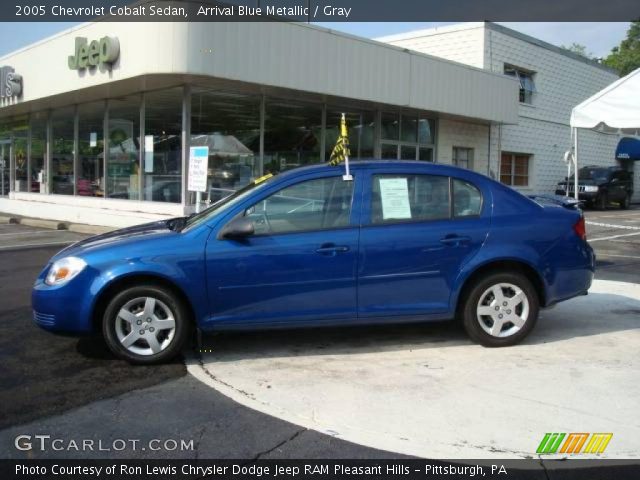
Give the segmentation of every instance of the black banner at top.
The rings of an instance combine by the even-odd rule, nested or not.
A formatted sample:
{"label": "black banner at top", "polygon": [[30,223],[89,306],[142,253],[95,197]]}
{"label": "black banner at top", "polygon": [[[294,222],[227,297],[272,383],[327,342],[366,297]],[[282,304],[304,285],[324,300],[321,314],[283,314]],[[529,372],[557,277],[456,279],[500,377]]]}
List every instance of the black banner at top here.
{"label": "black banner at top", "polygon": [[397,0],[228,0],[224,2],[215,0],[173,0],[167,1],[145,0],[134,2],[130,0],[13,0],[0,3],[0,22],[17,21],[28,22],[37,21],[91,21],[98,20],[118,22],[135,21],[207,22],[232,21],[272,21],[276,19],[307,22],[341,22],[462,21],[630,21],[640,18],[640,2],[636,0]]}

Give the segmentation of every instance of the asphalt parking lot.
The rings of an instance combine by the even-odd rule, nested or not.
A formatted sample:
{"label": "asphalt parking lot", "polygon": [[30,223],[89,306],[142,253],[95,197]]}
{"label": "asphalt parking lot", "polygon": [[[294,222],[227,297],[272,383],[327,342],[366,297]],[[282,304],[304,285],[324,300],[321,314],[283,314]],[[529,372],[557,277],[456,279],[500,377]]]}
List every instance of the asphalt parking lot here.
{"label": "asphalt parking lot", "polygon": [[[570,318],[571,302],[544,313],[535,335],[521,347],[491,350],[471,345],[455,323],[363,329],[339,329],[261,334],[228,334],[207,338],[205,347],[215,351],[203,355],[189,348],[183,361],[160,367],[133,367],[110,356],[100,339],[58,337],[41,331],[30,322],[29,294],[32,281],[53,252],[84,235],[11,225],[0,225],[0,360],[4,367],[0,387],[0,457],[24,458],[12,445],[16,433],[41,432],[78,438],[102,436],[110,438],[195,438],[197,447],[191,452],[145,452],[65,453],[61,456],[245,458],[373,458],[432,454],[452,458],[470,456],[526,457],[530,440],[532,453],[544,432],[611,428],[620,438],[618,456],[611,445],[613,457],[637,458],[640,453],[640,427],[635,419],[624,417],[636,407],[640,382],[637,354],[640,299],[635,297],[640,277],[640,207],[629,210],[586,211],[587,233],[598,257],[597,288],[581,305],[584,316],[557,326],[544,318]],[[491,428],[486,419],[499,418],[505,429],[494,428],[498,435],[480,440],[465,437],[460,425],[485,421],[482,431]],[[446,432],[445,439],[452,449],[439,451],[420,432],[423,421],[430,426],[421,430]],[[503,432],[516,424],[527,437],[505,448]],[[553,401],[547,377],[555,380],[573,395]],[[603,325],[602,316],[617,309],[616,321]],[[612,403],[595,405],[594,399],[606,399],[608,391]],[[472,399],[479,398],[476,412],[467,407]],[[532,377],[529,364],[542,372]],[[488,414],[478,404],[493,405]],[[42,457],[61,455],[47,451]],[[494,403],[506,398],[504,406]]]}

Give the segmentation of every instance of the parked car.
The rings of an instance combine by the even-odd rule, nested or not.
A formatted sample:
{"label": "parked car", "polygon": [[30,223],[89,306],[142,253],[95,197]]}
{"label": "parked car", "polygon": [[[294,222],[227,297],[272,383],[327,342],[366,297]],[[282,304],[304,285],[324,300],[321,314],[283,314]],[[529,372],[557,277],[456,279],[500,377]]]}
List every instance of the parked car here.
{"label": "parked car", "polygon": [[304,167],[255,181],[197,215],[140,225],[82,240],[56,254],[37,277],[32,296],[34,322],[48,330],[76,333],[101,332],[113,353],[136,364],[166,361],[179,353],[193,327],[206,331],[289,327],[416,322],[460,318],[472,340],[489,347],[513,345],[525,338],[535,325],[539,309],[588,292],[594,273],[595,255],[585,239],[585,224],[581,211],[570,201],[528,197],[470,170],[424,162],[352,161],[353,181],[343,181],[344,166],[319,165]]}
{"label": "parked car", "polygon": [[[619,167],[608,167],[586,166],[578,169],[578,199],[584,201],[590,206],[603,210],[612,202],[617,202],[622,209],[628,209],[633,192],[633,180],[632,173],[625,170]],[[556,195],[565,195],[567,180],[558,183],[555,191]],[[571,176],[569,180],[569,194],[573,197],[575,189],[575,176]]]}

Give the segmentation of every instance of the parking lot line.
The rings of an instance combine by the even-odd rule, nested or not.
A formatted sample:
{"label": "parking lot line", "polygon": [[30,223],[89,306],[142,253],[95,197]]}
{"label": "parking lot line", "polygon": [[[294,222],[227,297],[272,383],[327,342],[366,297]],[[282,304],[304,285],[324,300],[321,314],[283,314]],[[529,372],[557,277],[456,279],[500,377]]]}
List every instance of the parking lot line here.
{"label": "parking lot line", "polygon": [[640,230],[640,227],[625,225],[619,225],[603,223],[588,221],[586,221],[586,224],[592,226],[598,226],[608,228],[619,229],[636,230]]}
{"label": "parking lot line", "polygon": [[623,255],[617,254],[612,254],[602,253],[598,252],[597,255],[599,257],[605,256],[606,257],[616,257],[625,258],[636,259],[640,259],[640,256]]}
{"label": "parking lot line", "polygon": [[632,233],[616,235],[605,237],[601,237],[593,239],[590,239],[589,242],[590,243],[597,241],[601,241],[614,239],[624,237],[635,236],[640,235],[640,231],[636,233]]}
{"label": "parking lot line", "polygon": [[34,231],[18,232],[0,233],[0,236],[27,236],[36,234],[40,234],[63,233],[69,233],[68,230],[44,230],[42,231]]}
{"label": "parking lot line", "polygon": [[20,249],[30,247],[47,247],[45,246],[68,245],[73,243],[77,240],[69,240],[71,241],[49,242],[40,243],[22,244],[15,244],[0,246],[0,251],[9,250]]}

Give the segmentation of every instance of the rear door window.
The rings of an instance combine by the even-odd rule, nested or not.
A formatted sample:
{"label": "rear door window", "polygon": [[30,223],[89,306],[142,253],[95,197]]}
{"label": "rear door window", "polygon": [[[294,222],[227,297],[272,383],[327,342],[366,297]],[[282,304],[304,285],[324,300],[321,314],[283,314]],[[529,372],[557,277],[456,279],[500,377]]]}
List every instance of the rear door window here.
{"label": "rear door window", "polygon": [[371,224],[383,224],[400,222],[437,220],[450,218],[450,194],[449,177],[432,175],[388,174],[382,174],[372,176],[371,220]]}
{"label": "rear door window", "polygon": [[458,179],[453,179],[453,209],[454,217],[458,218],[463,217],[478,216],[480,214],[482,203],[482,197],[479,189],[472,184],[466,181]]}

